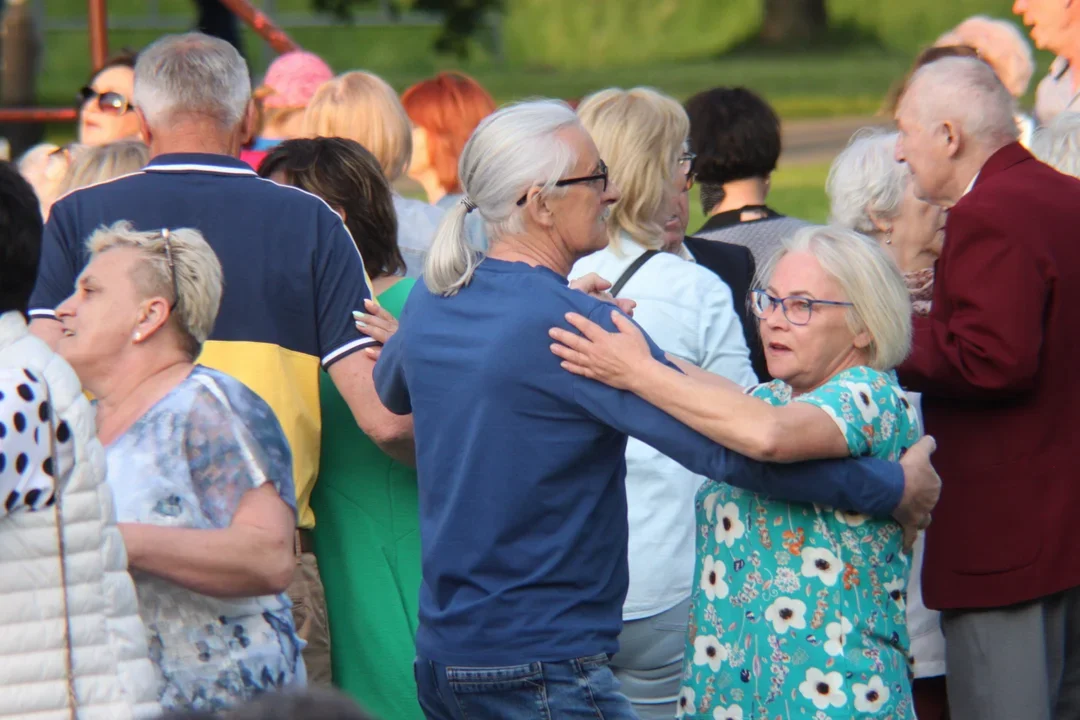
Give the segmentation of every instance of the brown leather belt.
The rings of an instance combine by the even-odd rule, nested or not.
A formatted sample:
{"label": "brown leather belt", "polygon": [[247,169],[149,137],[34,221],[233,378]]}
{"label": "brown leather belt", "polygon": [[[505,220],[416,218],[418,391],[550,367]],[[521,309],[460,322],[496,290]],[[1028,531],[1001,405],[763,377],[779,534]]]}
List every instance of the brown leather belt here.
{"label": "brown leather belt", "polygon": [[310,530],[302,529],[297,529],[295,539],[295,550],[297,555],[304,553],[314,553],[314,544],[313,535]]}

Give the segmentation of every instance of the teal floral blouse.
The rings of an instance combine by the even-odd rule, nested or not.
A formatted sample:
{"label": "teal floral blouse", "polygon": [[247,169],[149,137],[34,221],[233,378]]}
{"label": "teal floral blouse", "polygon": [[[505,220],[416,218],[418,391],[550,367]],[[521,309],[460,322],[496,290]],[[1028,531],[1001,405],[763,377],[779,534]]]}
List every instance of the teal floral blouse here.
{"label": "teal floral blouse", "polygon": [[[713,720],[880,717],[895,720],[913,720],[905,613],[905,591],[911,558],[903,551],[901,526],[893,522],[820,506],[788,503],[710,480],[696,494],[698,580],[693,595],[678,717]],[[782,380],[758,386],[748,392],[775,406],[804,401],[823,409],[844,433],[852,456],[895,460],[918,439],[918,419],[894,377],[863,366],[843,371],[812,392],[796,397]]]}

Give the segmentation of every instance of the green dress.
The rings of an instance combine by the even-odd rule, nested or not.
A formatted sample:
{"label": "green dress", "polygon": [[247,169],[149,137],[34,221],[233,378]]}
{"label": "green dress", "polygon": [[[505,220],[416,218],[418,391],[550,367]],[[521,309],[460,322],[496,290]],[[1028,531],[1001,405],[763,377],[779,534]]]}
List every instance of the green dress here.
{"label": "green dress", "polygon": [[[895,522],[808,504],[789,503],[710,480],[697,492],[697,570],[677,717],[689,720],[835,720],[870,717],[886,720],[914,720],[908,665],[905,593],[911,558],[902,548],[902,530]],[[790,386],[778,380],[752,389],[751,394],[775,406],[801,401],[822,408],[845,434],[851,456],[895,460],[918,439],[918,417],[893,376],[863,366],[842,371],[816,390],[794,397]]]}
{"label": "green dress", "polygon": [[[377,717],[396,720],[423,719],[416,695],[413,667],[421,574],[417,478],[416,471],[389,458],[357,426],[354,416],[326,373],[322,373],[320,386],[322,421],[320,472],[310,501],[317,519],[314,531],[315,548],[326,597],[331,637],[331,657],[334,683]],[[379,305],[398,317],[415,281],[404,278],[378,296]]]}

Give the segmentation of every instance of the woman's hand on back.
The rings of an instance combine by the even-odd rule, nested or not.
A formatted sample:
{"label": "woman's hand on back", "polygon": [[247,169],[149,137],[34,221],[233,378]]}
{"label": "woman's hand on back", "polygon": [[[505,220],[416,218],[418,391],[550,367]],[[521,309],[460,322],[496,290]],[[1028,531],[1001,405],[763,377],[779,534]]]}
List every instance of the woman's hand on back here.
{"label": "woman's hand on back", "polygon": [[656,363],[643,333],[637,326],[617,311],[612,310],[613,323],[620,332],[610,333],[578,313],[567,313],[566,319],[581,335],[559,328],[553,328],[548,332],[556,342],[551,345],[552,352],[563,360],[562,367],[572,373],[596,380],[615,388],[634,391],[637,384],[643,381],[646,371],[651,363]]}
{"label": "woman's hand on back", "polygon": [[[383,346],[397,330],[399,326],[397,319],[373,300],[369,299],[364,301],[366,312],[354,311],[353,316],[357,330],[376,340]],[[365,353],[374,360],[378,360],[382,347],[366,348]]]}

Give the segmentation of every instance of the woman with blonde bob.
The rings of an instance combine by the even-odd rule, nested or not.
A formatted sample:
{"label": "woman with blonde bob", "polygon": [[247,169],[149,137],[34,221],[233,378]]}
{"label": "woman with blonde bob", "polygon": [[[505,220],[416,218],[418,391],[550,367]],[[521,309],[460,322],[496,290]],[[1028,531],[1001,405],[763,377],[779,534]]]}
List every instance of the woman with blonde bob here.
{"label": "woman with blonde bob", "polygon": [[[904,603],[909,560],[901,526],[891,521],[736,489],[727,477],[707,480],[696,495],[697,565],[678,716],[697,719],[768,716],[849,718],[868,712],[913,720]],[[629,321],[617,319],[618,332],[608,332],[578,315],[567,318],[584,336],[553,329],[554,349],[568,371],[632,392],[720,444],[755,459],[790,462],[822,458],[863,457],[896,460],[918,440],[918,420],[891,372],[907,355],[911,340],[911,314],[907,291],[894,263],[875,242],[836,226],[800,229],[761,271],[752,297],[773,382],[748,390],[718,376],[683,364],[685,375],[654,359],[642,333]]]}
{"label": "woman with blonde bob", "polygon": [[[412,156],[412,129],[409,118],[392,87],[376,75],[362,71],[352,71],[339,76],[321,86],[309,102],[304,118],[304,133],[310,137],[339,137],[356,141],[376,157],[388,181],[392,184],[404,174]],[[418,277],[422,271],[425,257],[444,213],[442,209],[417,200],[405,199],[395,192],[393,199],[398,225],[398,245],[405,260],[407,277]]]}
{"label": "woman with blonde bob", "polygon": [[[607,221],[607,247],[575,262],[570,278],[596,273],[618,287],[619,295],[635,299],[635,320],[661,347],[689,363],[743,386],[757,383],[730,289],[714,272],[662,249],[668,224],[680,223],[675,204],[689,183],[693,157],[687,150],[690,119],[676,100],[646,87],[628,90],[606,89],[584,99],[576,112],[606,161],[611,181],[622,191]],[[620,649],[611,666],[641,718],[671,718],[676,710],[693,571],[695,526],[692,511],[695,492],[704,479],[645,443],[631,438],[626,449],[630,584],[623,610],[624,627],[620,639]]]}
{"label": "woman with blonde bob", "polygon": [[222,296],[222,269],[217,257],[200,233],[192,228],[138,232],[124,221],[95,232],[86,243],[90,259],[71,296],[55,310],[64,330],[56,347],[96,399],[97,436],[105,447],[106,481],[110,487],[161,687],[163,708],[218,711],[239,705],[259,694],[305,684],[307,678],[288,598],[284,593],[294,573],[295,497],[289,446],[275,415],[263,400],[234,378],[194,363],[214,324]]}
{"label": "woman with blonde bob", "polygon": [[140,140],[123,140],[103,145],[88,147],[74,157],[59,187],[59,197],[78,189],[109,180],[140,170],[149,162],[149,148]]}

